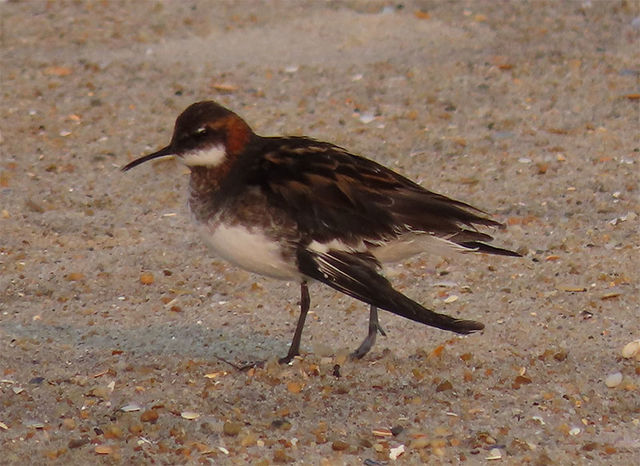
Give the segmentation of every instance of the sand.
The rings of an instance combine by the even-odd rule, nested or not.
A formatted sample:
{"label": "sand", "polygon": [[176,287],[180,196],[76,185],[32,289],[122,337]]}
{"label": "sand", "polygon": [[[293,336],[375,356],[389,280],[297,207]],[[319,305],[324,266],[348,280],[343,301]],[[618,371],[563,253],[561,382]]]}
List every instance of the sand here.
{"label": "sand", "polygon": [[[0,448],[3,464],[313,464],[503,463],[508,464],[632,464],[640,462],[640,362],[620,352],[638,337],[640,214],[640,5],[633,1],[499,2],[259,1],[243,2],[43,2],[0,2],[0,85]],[[192,102],[211,98],[241,114],[259,134],[304,134],[335,143],[387,165],[434,190],[486,209],[509,228],[495,233],[497,244],[524,252],[522,259],[467,254],[449,259],[423,255],[385,272],[399,290],[436,310],[486,323],[485,331],[464,338],[383,313],[380,320],[387,334],[362,361],[345,358],[366,334],[367,307],[318,284],[311,287],[312,310],[303,335],[303,357],[282,368],[274,360],[286,353],[297,318],[299,285],[265,279],[234,268],[212,257],[196,235],[186,205],[187,171],[173,160],[144,165],[123,175],[119,168],[134,158],[168,143],[176,116]],[[234,366],[267,359],[265,366],[240,372]]]}

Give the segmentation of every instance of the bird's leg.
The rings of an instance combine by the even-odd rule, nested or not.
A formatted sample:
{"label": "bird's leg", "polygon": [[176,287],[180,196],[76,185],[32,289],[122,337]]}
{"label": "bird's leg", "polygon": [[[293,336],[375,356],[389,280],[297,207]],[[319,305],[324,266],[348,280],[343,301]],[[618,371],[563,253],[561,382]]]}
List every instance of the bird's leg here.
{"label": "bird's leg", "polygon": [[300,315],[288,353],[286,357],[279,359],[279,364],[285,364],[290,362],[295,356],[299,355],[300,345],[302,332],[310,305],[310,297],[307,282],[302,280],[301,286]]}
{"label": "bird's leg", "polygon": [[[379,323],[378,318],[377,309],[375,306],[371,306],[370,313],[370,320],[373,319],[375,320],[375,326],[380,334],[385,337],[387,336],[386,333]],[[371,327],[371,322],[370,325]]]}
{"label": "bird's leg", "polygon": [[375,343],[378,331],[383,336],[387,337],[385,332],[379,323],[378,318],[377,306],[370,305],[370,313],[368,334],[358,349],[351,354],[351,359],[360,359],[369,352]]}

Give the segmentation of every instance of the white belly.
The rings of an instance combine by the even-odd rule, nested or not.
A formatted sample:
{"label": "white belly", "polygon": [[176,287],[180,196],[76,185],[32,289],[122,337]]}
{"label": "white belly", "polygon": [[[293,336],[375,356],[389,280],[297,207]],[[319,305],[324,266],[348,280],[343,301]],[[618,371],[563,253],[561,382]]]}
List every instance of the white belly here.
{"label": "white belly", "polygon": [[233,226],[217,225],[213,227],[209,225],[199,225],[198,230],[205,242],[217,256],[239,267],[251,272],[274,278],[289,280],[299,279],[300,275],[295,264],[285,261],[281,253],[281,248],[278,243],[268,238],[261,231],[253,231],[239,225]]}

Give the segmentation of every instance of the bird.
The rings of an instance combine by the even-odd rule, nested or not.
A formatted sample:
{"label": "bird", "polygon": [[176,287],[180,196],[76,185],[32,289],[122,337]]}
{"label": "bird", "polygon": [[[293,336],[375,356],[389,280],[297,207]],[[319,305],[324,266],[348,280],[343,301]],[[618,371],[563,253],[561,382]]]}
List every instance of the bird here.
{"label": "bird", "polygon": [[484,211],[465,203],[431,191],[374,161],[352,153],[337,145],[301,136],[260,136],[236,113],[213,101],[200,101],[190,105],[177,117],[170,143],[157,151],[131,161],[121,169],[127,171],[147,161],[168,156],[177,157],[190,171],[188,203],[199,233],[215,255],[242,269],[265,276],[300,283],[300,313],[288,353],[278,362],[287,363],[300,354],[302,332],[310,305],[309,282],[319,282],[369,305],[368,335],[351,355],[355,360],[364,357],[375,344],[377,333],[387,336],[378,319],[378,308],[419,323],[460,334],[468,334],[485,328],[480,322],[455,318],[429,309],[396,290],[381,270],[384,264],[402,261],[423,252],[448,255],[453,252],[476,252],[518,257],[518,252],[488,244],[493,238],[478,228],[505,228]]}

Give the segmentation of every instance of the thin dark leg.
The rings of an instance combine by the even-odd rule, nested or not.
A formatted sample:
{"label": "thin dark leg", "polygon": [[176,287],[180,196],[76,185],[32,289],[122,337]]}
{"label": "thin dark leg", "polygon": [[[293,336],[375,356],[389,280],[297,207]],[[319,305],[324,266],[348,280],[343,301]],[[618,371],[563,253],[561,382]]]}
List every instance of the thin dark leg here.
{"label": "thin dark leg", "polygon": [[278,363],[284,364],[288,363],[296,356],[300,354],[300,345],[302,332],[310,305],[310,297],[307,282],[302,280],[301,286],[300,314],[289,351],[286,357],[280,359]]}
{"label": "thin dark leg", "polygon": [[372,305],[370,307],[370,313],[368,333],[367,337],[364,340],[357,350],[350,354],[353,359],[360,359],[369,352],[375,343],[378,331],[381,335],[386,337],[386,333],[380,325],[378,319],[377,307]]}

